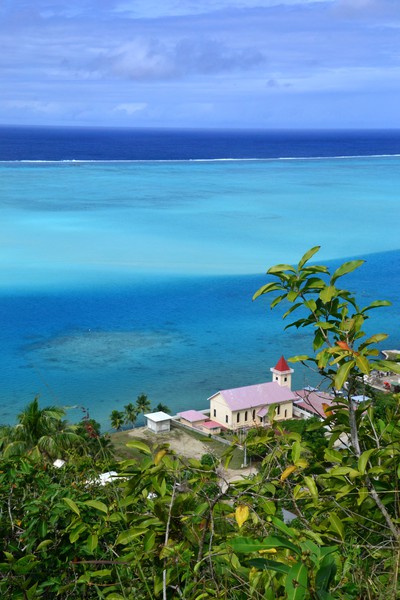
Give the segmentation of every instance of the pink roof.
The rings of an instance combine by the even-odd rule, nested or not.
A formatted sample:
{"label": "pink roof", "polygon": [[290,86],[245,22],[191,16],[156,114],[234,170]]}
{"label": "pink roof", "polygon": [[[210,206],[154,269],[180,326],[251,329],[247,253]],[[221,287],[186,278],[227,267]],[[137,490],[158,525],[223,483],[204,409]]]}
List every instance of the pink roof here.
{"label": "pink roof", "polygon": [[268,409],[265,407],[262,408],[257,412],[257,416],[262,417],[263,417],[268,413]]}
{"label": "pink roof", "polygon": [[[288,387],[282,386],[275,382],[269,382],[260,384],[225,390],[219,392],[227,404],[229,408],[233,411],[259,407],[283,402],[294,401],[297,397]],[[210,399],[217,395],[215,393]]]}
{"label": "pink roof", "polygon": [[330,406],[334,405],[334,398],[328,393],[317,390],[302,389],[295,392],[297,399],[295,401],[295,405],[302,409],[307,411],[318,416],[324,417],[325,415],[323,404]]}
{"label": "pink roof", "polygon": [[201,424],[202,427],[205,427],[209,429],[220,428],[221,428],[221,424],[211,420],[210,420]]}
{"label": "pink roof", "polygon": [[195,410],[189,410],[177,413],[179,417],[180,417],[190,422],[194,422],[206,420],[208,418],[205,414]]}
{"label": "pink roof", "polygon": [[274,368],[274,370],[276,370],[282,372],[291,371],[291,369],[285,359],[283,354]]}

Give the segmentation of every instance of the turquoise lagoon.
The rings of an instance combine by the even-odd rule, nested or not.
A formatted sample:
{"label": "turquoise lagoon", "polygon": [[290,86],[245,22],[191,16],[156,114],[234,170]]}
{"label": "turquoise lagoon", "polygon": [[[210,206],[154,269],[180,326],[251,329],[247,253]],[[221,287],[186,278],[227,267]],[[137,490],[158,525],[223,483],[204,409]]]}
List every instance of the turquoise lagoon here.
{"label": "turquoise lagoon", "polygon": [[[399,222],[400,160],[397,156],[325,159],[103,162],[5,162],[0,164],[1,253],[0,298],[0,422],[13,422],[18,411],[37,394],[43,403],[86,407],[107,429],[109,413],[146,392],[154,404],[167,403],[173,411],[207,406],[207,397],[219,389],[269,380],[270,370],[282,353],[288,356],[308,350],[309,334],[290,330],[284,333],[279,314],[271,313],[263,301],[251,302],[252,293],[266,281],[262,274],[271,264],[296,261],[308,247],[322,245],[319,260],[336,262],[358,256],[367,258],[366,266],[347,280],[364,301],[387,298],[395,302],[392,308],[375,312],[372,330],[391,333],[389,346],[399,346]],[[294,384],[319,383],[301,368],[296,369]],[[79,407],[70,411],[70,419],[80,419]]]}

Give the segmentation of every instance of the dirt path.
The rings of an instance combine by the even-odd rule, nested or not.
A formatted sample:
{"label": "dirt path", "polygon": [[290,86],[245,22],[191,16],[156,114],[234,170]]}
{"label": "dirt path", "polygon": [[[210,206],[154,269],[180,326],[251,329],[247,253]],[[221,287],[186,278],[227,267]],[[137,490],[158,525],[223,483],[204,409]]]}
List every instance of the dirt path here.
{"label": "dirt path", "polygon": [[[177,454],[186,458],[192,458],[200,460],[202,456],[210,451],[209,446],[205,443],[186,432],[182,429],[173,428],[168,432],[155,434],[145,427],[136,428],[128,432],[129,436],[138,438],[145,440],[152,444],[157,443],[159,444],[168,443],[173,451]],[[221,477],[226,483],[236,481],[253,474],[257,473],[257,469],[251,467],[236,469],[219,467]]]}
{"label": "dirt path", "polygon": [[172,450],[178,454],[187,458],[192,458],[200,460],[205,453],[209,452],[209,448],[199,440],[180,429],[172,429],[168,432],[155,434],[145,427],[140,427],[128,432],[129,436],[147,440],[153,444],[156,443],[160,444],[167,443],[169,444]]}

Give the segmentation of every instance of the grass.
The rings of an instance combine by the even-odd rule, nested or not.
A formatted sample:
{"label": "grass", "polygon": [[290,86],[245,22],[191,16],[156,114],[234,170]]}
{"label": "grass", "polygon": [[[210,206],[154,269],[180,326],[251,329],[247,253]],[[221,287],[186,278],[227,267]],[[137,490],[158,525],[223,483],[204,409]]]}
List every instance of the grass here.
{"label": "grass", "polygon": [[[132,441],[132,438],[126,430],[110,434],[112,442],[114,446],[115,456],[117,460],[123,460],[135,458],[140,460],[143,456],[140,452],[132,448],[126,448],[127,442]],[[187,430],[183,431],[177,428],[173,428],[173,436],[188,435],[203,442],[209,449],[209,453],[214,455],[221,459],[224,465],[224,455],[230,447],[223,443],[203,435],[199,432]],[[231,461],[228,468],[235,469],[240,469],[244,459],[244,454],[242,449],[236,447],[233,452]],[[150,438],[143,436],[135,436],[135,439],[143,442],[152,448],[160,442],[155,435],[154,441]],[[163,438],[162,442],[168,441]]]}

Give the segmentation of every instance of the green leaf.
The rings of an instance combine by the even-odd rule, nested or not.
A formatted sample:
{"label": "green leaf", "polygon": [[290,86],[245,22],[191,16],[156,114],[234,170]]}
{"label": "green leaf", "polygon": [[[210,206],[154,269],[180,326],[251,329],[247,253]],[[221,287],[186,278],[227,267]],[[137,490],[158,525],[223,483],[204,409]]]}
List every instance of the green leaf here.
{"label": "green leaf", "polygon": [[300,271],[307,262],[319,251],[321,246],[314,246],[305,253],[300,260],[298,264],[298,270]]}
{"label": "green leaf", "polygon": [[[284,319],[302,305],[302,303],[296,303],[288,309],[284,314],[282,317],[282,319]],[[298,292],[290,292],[288,295],[288,301],[292,301],[292,297],[293,299],[293,300],[297,298],[298,294]],[[293,294],[293,296],[290,295]]]}
{"label": "green leaf", "polygon": [[276,282],[271,282],[269,283],[264,285],[256,291],[252,298],[253,300],[257,299],[261,295],[269,293],[273,291],[281,290],[282,288],[281,284],[280,284]]}
{"label": "green leaf", "polygon": [[366,487],[362,487],[358,490],[358,494],[357,505],[360,506],[364,500],[365,500],[369,497],[369,493],[367,488]]}
{"label": "green leaf", "polygon": [[271,519],[271,521],[276,528],[281,532],[285,534],[286,536],[293,537],[294,533],[295,533],[294,530],[289,527],[280,519],[274,516]]}
{"label": "green leaf", "polygon": [[317,306],[315,301],[314,299],[310,299],[304,302],[305,307],[311,311],[311,312],[315,312],[317,310]]}
{"label": "green leaf", "polygon": [[289,271],[295,273],[296,273],[296,271],[293,266],[286,264],[278,264],[268,269],[267,274],[279,274],[280,272]]}
{"label": "green leaf", "polygon": [[400,374],[400,363],[387,360],[382,360],[378,361],[374,361],[373,365],[385,371],[389,371],[398,374]]}
{"label": "green leaf", "polygon": [[331,531],[338,535],[343,541],[344,538],[344,526],[342,520],[338,517],[336,513],[332,512],[329,515],[330,526],[329,529]]}
{"label": "green leaf", "polygon": [[309,489],[310,493],[314,500],[318,500],[318,490],[315,482],[313,478],[309,476],[304,476],[303,480],[308,489]]}
{"label": "green leaf", "polygon": [[292,363],[298,362],[305,361],[309,359],[309,356],[307,355],[297,355],[288,359],[289,362],[294,362]]}
{"label": "green leaf", "polygon": [[319,296],[322,301],[325,305],[326,304],[331,301],[333,297],[337,294],[338,290],[337,291],[336,287],[331,285],[332,286],[327,286],[321,290]]}
{"label": "green leaf", "polygon": [[376,448],[372,448],[362,453],[358,460],[358,470],[360,471],[361,475],[364,475],[366,471],[366,467],[368,462],[371,455],[376,452]]}
{"label": "green leaf", "polygon": [[270,536],[260,541],[254,540],[250,538],[243,538],[239,537],[233,539],[228,542],[230,547],[236,552],[246,554],[274,548],[283,548],[291,550],[297,554],[301,553],[300,549],[288,540],[275,536]]}
{"label": "green leaf", "polygon": [[92,552],[97,548],[98,544],[98,536],[95,534],[90,534],[87,539],[87,546],[89,551]]}
{"label": "green leaf", "polygon": [[357,366],[362,373],[367,375],[370,373],[371,367],[370,363],[366,357],[362,355],[357,355],[359,356],[355,356],[355,361]]}
{"label": "green leaf", "polygon": [[330,448],[326,448],[324,452],[324,456],[325,460],[326,460],[333,463],[341,463],[343,459],[343,453],[340,452]]}
{"label": "green leaf", "polygon": [[270,307],[272,309],[285,299],[287,294],[284,294],[277,297],[271,302]]}
{"label": "green leaf", "polygon": [[115,592],[111,592],[113,593],[107,595],[106,598],[108,600],[125,600],[126,598],[127,597],[123,596],[122,595]]}
{"label": "green leaf", "polygon": [[90,506],[106,514],[108,513],[108,509],[106,505],[102,502],[94,500],[89,500],[84,502],[85,505]]}
{"label": "green leaf", "polygon": [[79,516],[80,516],[80,512],[77,505],[76,504],[73,500],[67,497],[64,497],[63,500],[69,507],[73,512]]}
{"label": "green leaf", "polygon": [[352,272],[357,269],[363,265],[365,261],[363,260],[355,260],[347,262],[346,262],[341,265],[334,273],[331,279],[332,284],[340,277]]}
{"label": "green leaf", "polygon": [[334,381],[334,386],[338,391],[342,388],[348,377],[351,370],[355,365],[355,360],[350,360],[340,366],[336,374]]}
{"label": "green leaf", "polygon": [[332,329],[336,327],[336,324],[331,322],[321,321],[317,321],[314,326],[324,330],[327,330]]}
{"label": "green leaf", "polygon": [[302,563],[300,562],[292,566],[286,577],[285,588],[287,595],[287,600],[303,600],[308,593],[307,586],[308,588],[308,578],[307,567]]}
{"label": "green leaf", "polygon": [[98,577],[107,577],[111,575],[112,571],[111,569],[100,569],[102,570],[92,571],[91,573],[91,577],[95,578]]}
{"label": "green leaf", "polygon": [[132,528],[119,534],[119,535],[116,541],[116,545],[120,544],[125,545],[129,544],[132,541],[139,536],[146,533],[148,531],[147,528],[135,527],[137,528]]}
{"label": "green leaf", "polygon": [[365,341],[360,347],[365,347],[371,344],[376,343],[383,341],[388,338],[388,334],[383,333],[380,333],[373,335],[366,340]]}
{"label": "green leaf", "polygon": [[383,300],[378,300],[373,302],[363,309],[362,308],[361,313],[363,313],[369,310],[376,308],[390,306],[393,304],[389,301]]}
{"label": "green leaf", "polygon": [[149,447],[149,446],[142,442],[137,440],[133,440],[131,441],[126,443],[127,448],[134,448],[146,454],[151,455],[151,451]]}
{"label": "green leaf", "polygon": [[292,462],[295,463],[300,458],[301,452],[301,444],[298,442],[300,441],[295,441],[292,447],[291,455],[292,457]]}
{"label": "green leaf", "polygon": [[254,567],[259,570],[270,570],[285,574],[289,573],[290,567],[282,563],[262,558],[255,558],[248,560],[246,564]]}
{"label": "green leaf", "polygon": [[37,546],[36,551],[44,550],[46,548],[51,544],[53,543],[53,540],[52,540],[46,539],[48,540],[44,540]]}
{"label": "green leaf", "polygon": [[144,537],[143,543],[143,547],[145,552],[150,552],[153,548],[155,543],[156,535],[154,531],[148,531]]}
{"label": "green leaf", "polygon": [[320,591],[328,592],[329,588],[333,581],[336,574],[337,567],[334,558],[330,555],[326,555],[322,561],[319,569],[317,572],[315,580],[316,583],[317,593],[322,592]]}
{"label": "green leaf", "polygon": [[83,523],[81,523],[70,532],[69,539],[71,543],[75,543],[79,538],[82,532],[83,533],[87,529],[86,525]]}
{"label": "green leaf", "polygon": [[313,344],[313,348],[315,351],[317,350],[324,344],[325,340],[324,336],[320,329],[317,329],[314,336]]}

